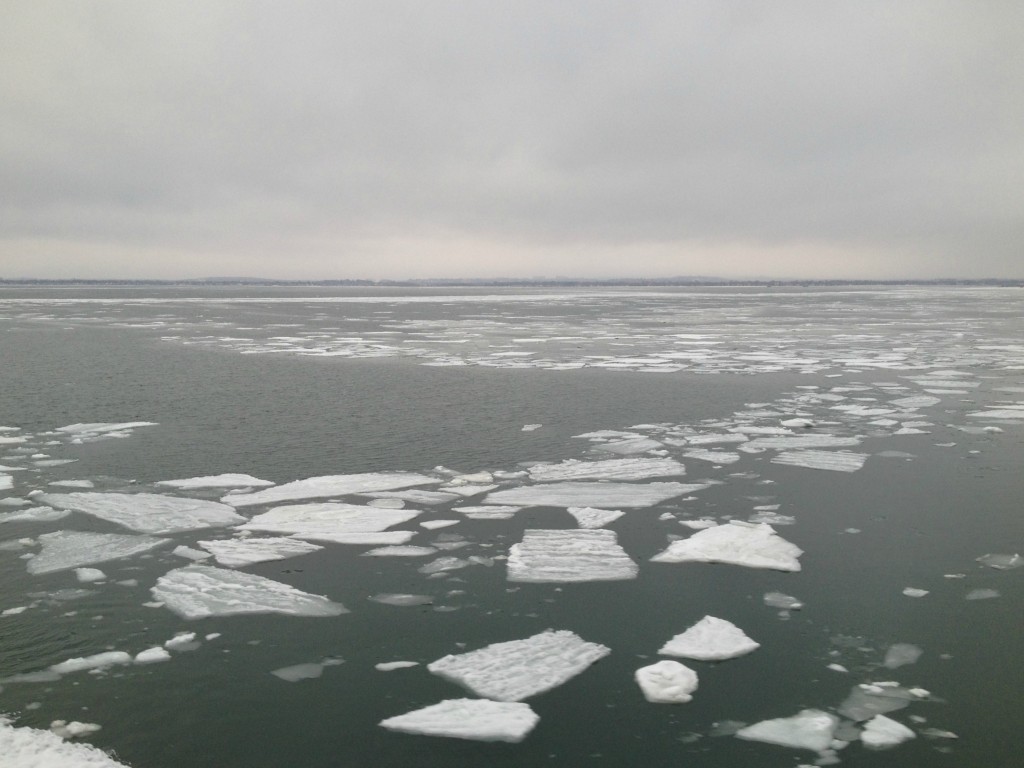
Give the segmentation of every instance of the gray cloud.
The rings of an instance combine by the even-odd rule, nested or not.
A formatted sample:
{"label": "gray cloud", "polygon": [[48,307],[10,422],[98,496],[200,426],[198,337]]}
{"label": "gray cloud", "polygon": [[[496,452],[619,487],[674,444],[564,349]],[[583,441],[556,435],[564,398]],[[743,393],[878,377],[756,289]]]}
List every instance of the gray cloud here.
{"label": "gray cloud", "polygon": [[1023,276],[1024,197],[1017,191],[1024,167],[1024,60],[1019,43],[1024,7],[1015,2],[545,3],[422,2],[262,3],[26,2],[5,10],[0,43],[0,275],[165,277],[236,273],[291,277],[367,277],[554,274],[635,275],[709,274],[783,276]]}

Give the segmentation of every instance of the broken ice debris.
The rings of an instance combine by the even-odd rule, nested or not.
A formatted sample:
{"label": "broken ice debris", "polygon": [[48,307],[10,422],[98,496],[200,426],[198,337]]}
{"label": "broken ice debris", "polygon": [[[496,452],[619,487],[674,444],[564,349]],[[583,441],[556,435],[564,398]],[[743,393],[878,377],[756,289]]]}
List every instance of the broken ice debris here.
{"label": "broken ice debris", "polygon": [[157,423],[149,422],[126,422],[122,423],[78,423],[57,428],[56,431],[74,436],[71,442],[78,443],[114,437],[128,437],[133,429],[148,426],[157,426]]}
{"label": "broken ice debris", "polygon": [[825,434],[817,434],[813,435],[795,435],[754,438],[738,448],[745,452],[756,452],[764,449],[785,450],[791,451],[795,450],[821,448],[852,447],[860,444],[860,438],[854,437],[841,437]]}
{"label": "broken ice debris", "polygon": [[675,636],[663,645],[659,652],[663,655],[710,661],[717,661],[730,659],[745,655],[759,648],[760,644],[750,638],[737,626],[726,620],[710,616],[706,616],[684,632]]}
{"label": "broken ice debris", "polygon": [[738,453],[726,451],[705,449],[694,449],[684,452],[685,457],[721,465],[731,464],[739,461],[741,457]]}
{"label": "broken ice debris", "polygon": [[616,532],[604,529],[574,529],[566,530],[526,529],[522,542],[510,547],[507,565],[508,580],[514,582],[532,582],[536,583],[622,580],[637,578],[638,567],[617,542]]}
{"label": "broken ice debris", "polygon": [[902,594],[906,596],[916,598],[920,598],[929,595],[929,590],[911,587],[907,587],[902,590]]}
{"label": "broken ice debris", "polygon": [[199,541],[198,546],[212,554],[219,564],[229,567],[242,567],[256,563],[279,560],[297,556],[320,550],[321,546],[297,539],[278,537],[270,538],[247,538],[205,541]]}
{"label": "broken ice debris", "polygon": [[256,530],[292,534],[305,537],[315,534],[325,535],[382,532],[389,527],[410,521],[421,513],[416,510],[398,510],[330,502],[275,507],[238,527],[242,530]]}
{"label": "broken ice debris", "polygon": [[536,725],[540,719],[527,704],[512,702],[498,702],[485,699],[463,699],[446,700],[408,713],[383,720],[380,725],[389,730],[411,734],[448,737],[482,741],[498,741],[516,743],[522,741]]}
{"label": "broken ice debris", "polygon": [[895,643],[888,648],[883,664],[887,669],[894,669],[917,662],[923,652],[921,648],[915,645],[906,643]]}
{"label": "broken ice debris", "polygon": [[785,594],[780,592],[768,592],[762,597],[765,605],[785,610],[798,610],[803,608],[803,602],[794,597]]}
{"label": "broken ice debris", "polygon": [[751,524],[738,521],[733,521],[727,524],[701,530],[685,539],[673,541],[667,549],[651,558],[652,562],[672,563],[693,562],[724,563],[756,568],[763,568],[794,572],[801,570],[798,559],[802,552],[800,548],[777,535],[772,527],[766,524]]}
{"label": "broken ice debris", "polygon": [[364,494],[379,491],[387,491],[423,485],[438,484],[439,480],[424,475],[398,472],[394,473],[381,472],[344,475],[335,475],[314,477],[247,494],[232,494],[221,500],[235,507],[332,496],[341,496],[351,494]]}
{"label": "broken ice debris", "polygon": [[102,581],[107,578],[105,573],[99,569],[82,567],[82,568],[75,568],[76,577],[79,582],[85,583]]}
{"label": "broken ice debris", "polygon": [[530,479],[537,482],[567,481],[597,479],[606,480],[640,480],[662,476],[681,476],[685,474],[685,466],[673,459],[665,458],[627,458],[595,461],[566,460],[558,464],[539,464],[529,468]]}
{"label": "broken ice debris", "polygon": [[414,667],[419,666],[419,662],[409,661],[395,661],[391,662],[383,662],[375,664],[374,667],[376,670],[385,672]]}
{"label": "broken ice debris", "polygon": [[462,685],[477,695],[503,702],[518,701],[560,686],[609,653],[610,649],[602,645],[585,641],[570,631],[548,630],[525,639],[498,643],[468,653],[446,656],[428,665],[429,671],[451,681]]}
{"label": "broken ice debris", "polygon": [[134,661],[137,664],[145,664],[156,663],[170,660],[171,656],[163,647],[153,647],[136,654]]}
{"label": "broken ice debris", "polygon": [[589,507],[570,507],[566,510],[577,520],[579,527],[588,529],[597,528],[601,528],[623,516],[624,512],[617,510],[608,510]]}
{"label": "broken ice debris", "polygon": [[397,545],[380,547],[362,553],[363,556],[390,557],[419,557],[431,555],[437,552],[436,548],[431,547],[411,545]]}
{"label": "broken ice debris", "polygon": [[185,619],[255,613],[278,613],[301,616],[335,616],[348,612],[343,606],[324,597],[307,593],[285,584],[252,574],[202,565],[190,565],[170,572],[160,577],[151,591],[156,599],[165,603],[166,607]]}
{"label": "broken ice debris", "polygon": [[514,488],[492,492],[484,500],[484,504],[506,504],[524,506],[536,506],[575,507],[588,506],[602,508],[635,508],[648,507],[678,496],[706,488],[709,484],[684,484],[671,482],[639,483],[605,482],[564,482]]}
{"label": "broken ice debris", "polygon": [[861,739],[866,747],[874,749],[884,749],[894,747],[917,736],[914,732],[906,726],[879,713],[866,723],[861,734]]}
{"label": "broken ice debris", "polygon": [[832,742],[834,733],[839,722],[835,716],[816,709],[806,709],[791,717],[765,720],[743,728],[736,732],[735,736],[745,740],[756,741],[794,748],[806,749],[819,752],[828,749]]}
{"label": "broken ice debris", "polygon": [[4,759],[13,768],[32,768],[36,767],[57,768],[126,768],[125,764],[118,762],[101,750],[91,745],[67,742],[55,733],[27,727],[13,727],[5,717],[0,717],[0,745]]}
{"label": "broken ice debris", "polygon": [[257,478],[247,474],[235,474],[228,473],[212,476],[205,476],[156,482],[155,484],[180,489],[190,489],[232,487],[259,487],[274,486],[273,482]]}
{"label": "broken ice debris", "polygon": [[1002,570],[1009,570],[1024,566],[1024,558],[1019,554],[987,554],[976,559],[977,561],[991,568]]}
{"label": "broken ice debris", "polygon": [[909,706],[910,702],[921,697],[909,690],[894,684],[885,685],[879,684],[860,684],[852,687],[850,694],[837,708],[837,712],[843,717],[856,722],[866,721],[877,715],[899,710]]}
{"label": "broken ice debris", "polygon": [[7,513],[0,513],[0,523],[17,522],[50,522],[62,519],[71,514],[68,510],[58,510],[45,506],[36,506]]}
{"label": "broken ice debris", "polygon": [[50,731],[62,739],[68,739],[84,737],[101,730],[101,726],[97,724],[74,721],[69,722],[57,719],[51,722]]}
{"label": "broken ice debris", "polygon": [[859,453],[806,450],[799,451],[784,451],[771,459],[772,463],[793,466],[835,471],[852,472],[861,469],[868,455]]}
{"label": "broken ice debris", "polygon": [[640,668],[635,673],[635,678],[647,701],[654,703],[684,703],[692,700],[692,693],[698,688],[698,678],[696,672],[682,664],[668,660],[663,660],[654,664]]}
{"label": "broken ice debris", "polygon": [[523,508],[516,506],[471,506],[455,507],[451,511],[465,515],[468,519],[485,520],[501,520],[510,519]]}
{"label": "broken ice debris", "polygon": [[271,674],[282,680],[289,682],[297,682],[303,680],[320,678],[325,667],[330,666],[335,666],[343,663],[341,659],[327,659],[319,663],[304,663],[281,668],[272,671]]}
{"label": "broken ice debris", "polygon": [[111,666],[128,664],[132,663],[132,658],[128,653],[121,651],[108,651],[85,657],[76,657],[54,665],[48,669],[59,675],[67,674],[87,670],[101,669]]}
{"label": "broken ice debris", "polygon": [[382,604],[394,606],[404,607],[428,605],[433,603],[433,598],[427,595],[405,594],[396,594],[384,593],[368,597],[369,600]]}
{"label": "broken ice debris", "polygon": [[217,502],[145,493],[132,494],[79,492],[66,494],[40,494],[36,499],[56,509],[67,509],[86,514],[144,533],[167,533],[232,525],[246,521],[229,506]]}
{"label": "broken ice debris", "polygon": [[132,535],[92,533],[75,531],[58,531],[40,535],[38,540],[42,547],[41,552],[26,563],[29,573],[36,575],[64,570],[133,556],[170,542],[170,539]]}

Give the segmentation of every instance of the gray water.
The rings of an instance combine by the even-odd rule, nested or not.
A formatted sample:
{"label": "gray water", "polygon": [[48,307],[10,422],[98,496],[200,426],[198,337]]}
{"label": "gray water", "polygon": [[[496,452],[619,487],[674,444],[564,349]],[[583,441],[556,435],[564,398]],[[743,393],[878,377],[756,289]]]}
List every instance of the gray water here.
{"label": "gray water", "polygon": [[[971,414],[1024,401],[1024,294],[1010,289],[760,290],[582,292],[421,291],[397,296],[375,291],[66,289],[0,292],[0,424],[20,428],[26,443],[0,445],[0,465],[24,467],[0,496],[21,499],[54,481],[89,479],[98,491],[173,492],[150,485],[161,480],[240,471],[278,483],[319,475],[403,470],[514,471],[538,462],[604,458],[599,445],[574,436],[597,430],[631,430],[650,436],[772,425],[800,410],[819,422],[813,432],[861,437],[864,468],[850,474],[774,463],[775,452],[743,453],[735,464],[717,465],[685,456],[686,446],[664,443],[662,450],[687,465],[685,482],[720,481],[692,497],[630,512],[609,526],[640,569],[637,580],[570,584],[509,584],[502,558],[528,528],[575,528],[575,521],[560,508],[528,507],[508,521],[473,521],[415,535],[414,545],[456,533],[468,546],[447,554],[497,558],[434,580],[417,571],[424,558],[361,558],[364,547],[331,544],[316,553],[241,569],[341,602],[352,612],[337,617],[237,616],[185,621],[165,608],[144,606],[159,575],[188,563],[166,549],[98,565],[110,578],[99,585],[79,584],[72,570],[31,577],[21,556],[39,551],[31,541],[50,530],[128,532],[80,513],[55,522],[0,523],[0,542],[32,540],[0,551],[0,608],[29,607],[0,619],[0,678],[38,671],[66,659],[113,649],[137,653],[186,630],[221,635],[164,663],[66,675],[54,683],[3,683],[0,706],[20,726],[47,728],[55,718],[103,725],[89,740],[136,768],[183,766],[514,765],[795,765],[819,759],[811,752],[714,735],[727,720],[751,723],[811,708],[834,711],[855,684],[893,680],[931,693],[892,715],[919,736],[889,751],[868,751],[856,742],[837,753],[844,765],[1012,765],[1021,711],[1022,569],[1002,571],[977,563],[979,555],[1024,551],[1023,419],[990,419]],[[552,629],[566,629],[611,649],[611,655],[560,687],[528,700],[541,722],[521,744],[499,744],[391,733],[379,721],[467,692],[424,669],[439,657]],[[799,574],[715,564],[648,563],[673,537],[691,535],[680,519],[748,520],[757,506],[775,505],[795,522],[775,530],[804,550]],[[701,676],[693,702],[679,705],[648,704],[632,678],[635,669],[658,660],[657,648],[706,614],[728,618],[762,645],[753,654],[721,663],[683,661]],[[898,413],[893,425],[800,397],[839,391],[852,404],[877,408],[930,388],[938,404]],[[75,422],[158,422],[124,437],[74,445],[50,431]],[[283,682],[271,670],[330,657],[345,659],[313,681]],[[916,663],[889,670],[880,665],[892,643],[912,643],[924,651]],[[431,605],[396,608],[367,600],[378,593],[430,594]],[[784,617],[761,601],[770,590],[797,596],[806,606]],[[231,536],[230,528],[172,535],[178,545]],[[447,506],[425,508],[421,520],[459,518]],[[374,663],[414,660],[422,666],[384,673]],[[40,467],[37,452],[75,463]],[[927,386],[914,380],[929,376],[966,385]],[[993,599],[965,600],[977,588],[997,590]],[[80,588],[91,594],[63,602],[60,590]],[[955,732],[959,739],[928,738],[928,728]],[[905,586],[929,590],[921,599],[901,594]],[[217,499],[221,490],[176,494]],[[903,435],[900,421],[922,423]]]}

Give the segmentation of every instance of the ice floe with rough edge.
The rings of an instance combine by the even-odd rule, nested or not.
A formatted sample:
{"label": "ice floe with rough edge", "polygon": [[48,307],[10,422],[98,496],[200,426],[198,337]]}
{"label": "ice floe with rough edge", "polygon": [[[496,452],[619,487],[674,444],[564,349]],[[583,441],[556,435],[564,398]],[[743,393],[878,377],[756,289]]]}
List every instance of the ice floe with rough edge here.
{"label": "ice floe with rough edge", "polygon": [[7,718],[0,716],[0,750],[5,768],[126,768],[125,764],[115,760],[98,748],[87,744],[69,743],[56,734],[46,730],[13,726]]}
{"label": "ice floe with rough edge", "polygon": [[618,519],[625,514],[619,510],[609,510],[590,507],[570,507],[566,510],[577,520],[579,527],[588,529],[595,528],[601,528]]}
{"label": "ice floe with rough edge", "polygon": [[791,466],[833,471],[852,472],[861,469],[869,454],[846,452],[820,451],[814,450],[783,451],[771,459],[772,463]]}
{"label": "ice floe with rough edge", "polygon": [[815,709],[806,709],[791,717],[765,720],[738,730],[734,735],[740,739],[762,742],[787,747],[804,749],[820,752],[829,748],[839,721],[834,715]]}
{"label": "ice floe with rough edge", "polygon": [[585,641],[573,632],[564,630],[548,630],[525,639],[497,643],[466,653],[446,656],[428,665],[428,671],[463,686],[479,696],[503,702],[519,701],[562,685],[611,652],[606,646]]}
{"label": "ice floe with rough edge", "polygon": [[180,489],[192,489],[234,487],[259,487],[274,486],[273,482],[257,478],[247,474],[235,474],[228,473],[212,476],[205,476],[164,481],[160,481],[155,484]]}
{"label": "ice floe with rough edge", "polygon": [[648,479],[653,477],[680,476],[685,475],[685,466],[675,460],[667,458],[626,458],[589,461],[566,460],[558,464],[538,464],[529,468],[530,479],[536,482],[554,482],[597,479],[626,481]]}
{"label": "ice floe with rough edge", "polygon": [[493,701],[486,699],[469,699],[463,698],[446,700],[408,713],[383,720],[379,724],[388,730],[410,734],[447,737],[481,741],[497,741],[517,743],[523,740],[537,724],[539,718],[526,703]]}
{"label": "ice floe with rough edge", "polygon": [[310,553],[324,548],[300,539],[273,537],[271,538],[248,538],[202,541],[198,541],[198,546],[210,553],[219,564],[229,567],[241,567],[262,562],[281,560]]}
{"label": "ice floe with rough edge", "polygon": [[566,530],[526,529],[521,542],[510,547],[507,564],[508,581],[540,583],[599,581],[634,579],[638,574],[638,567],[617,542],[616,532],[604,529],[572,529]]}
{"label": "ice floe with rough edge", "polygon": [[652,703],[685,703],[692,700],[692,693],[698,688],[698,677],[695,671],[678,662],[667,660],[663,660],[636,670],[635,678],[646,700]]}
{"label": "ice floe with rough edge", "polygon": [[399,510],[341,503],[328,502],[275,507],[257,516],[237,528],[244,530],[256,530],[304,536],[314,534],[378,533],[392,526],[411,521],[421,514],[418,510]]}
{"label": "ice floe with rough edge", "polygon": [[395,473],[382,472],[342,475],[319,476],[296,481],[248,494],[230,494],[221,500],[236,507],[297,500],[396,490],[416,486],[441,483],[438,479],[419,474],[399,472]]}
{"label": "ice floe with rough edge", "polygon": [[142,533],[160,534],[234,525],[246,521],[230,506],[217,502],[146,493],[131,494],[78,492],[66,494],[40,494],[35,499],[57,509],[68,509],[102,519]]}
{"label": "ice floe with rough edge", "polygon": [[190,565],[170,572],[160,577],[151,591],[155,599],[164,602],[166,607],[185,619],[193,619],[240,614],[277,613],[300,616],[327,617],[349,612],[342,605],[322,596],[307,593],[280,582],[252,574],[203,565]]}
{"label": "ice floe with rough edge", "polygon": [[766,524],[755,524],[733,521],[726,524],[704,529],[685,539],[673,541],[667,549],[651,558],[651,562],[670,563],[697,562],[720,563],[793,572],[799,571],[801,567],[798,558],[803,553],[800,548],[777,535],[772,527]]}
{"label": "ice floe with rough edge", "polygon": [[28,572],[35,575],[48,573],[130,557],[150,550],[170,542],[170,539],[135,535],[95,533],[74,531],[58,531],[38,536],[38,540],[42,548],[39,554],[27,561]]}
{"label": "ice floe with rough edge", "polygon": [[879,713],[864,724],[860,737],[865,746],[871,749],[885,749],[893,747],[911,739],[916,738],[916,734],[908,727]]}
{"label": "ice floe with rough edge", "polygon": [[759,648],[760,644],[752,639],[733,623],[716,617],[706,616],[685,631],[673,637],[659,649],[659,654],[705,661],[722,661],[745,655]]}
{"label": "ice floe with rough edge", "polygon": [[710,487],[707,483],[685,484],[672,482],[638,483],[594,482],[564,482],[507,489],[490,493],[484,500],[485,504],[532,506],[577,507],[587,506],[600,508],[611,507],[641,508],[649,507],[667,500]]}

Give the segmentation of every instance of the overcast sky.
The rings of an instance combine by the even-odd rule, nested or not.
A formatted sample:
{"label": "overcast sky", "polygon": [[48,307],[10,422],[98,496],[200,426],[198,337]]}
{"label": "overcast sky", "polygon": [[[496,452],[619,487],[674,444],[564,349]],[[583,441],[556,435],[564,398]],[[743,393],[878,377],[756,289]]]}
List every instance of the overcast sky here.
{"label": "overcast sky", "polygon": [[287,278],[340,278],[714,275],[728,277],[1024,277],[1024,2],[708,0],[421,2],[83,1],[7,0],[0,15],[0,277],[195,277],[221,275]]}

